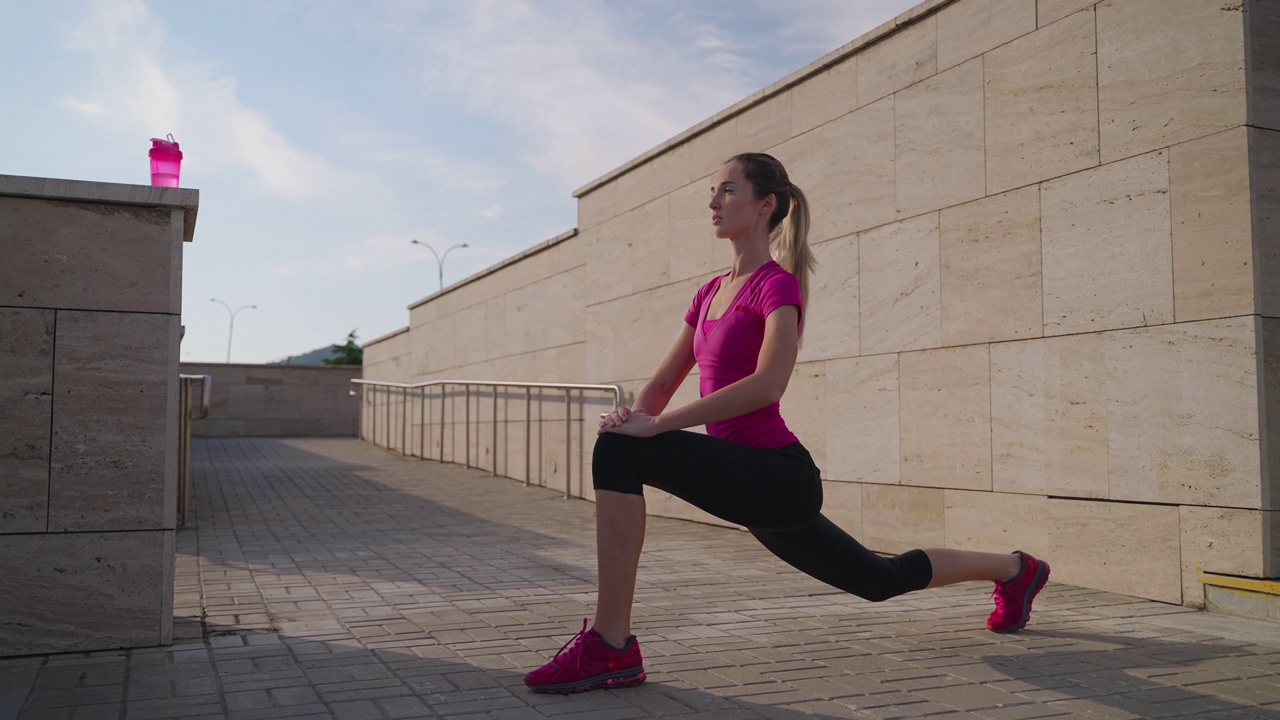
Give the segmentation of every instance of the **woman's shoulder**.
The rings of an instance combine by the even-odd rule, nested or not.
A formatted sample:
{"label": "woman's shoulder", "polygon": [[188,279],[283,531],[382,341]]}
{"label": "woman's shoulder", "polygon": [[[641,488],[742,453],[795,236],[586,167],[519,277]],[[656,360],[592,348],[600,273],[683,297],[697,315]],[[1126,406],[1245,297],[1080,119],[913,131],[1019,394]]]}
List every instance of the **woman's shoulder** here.
{"label": "woman's shoulder", "polygon": [[756,280],[758,287],[788,287],[792,286],[799,287],[799,282],[794,275],[783,267],[776,261],[771,261],[762,268]]}
{"label": "woman's shoulder", "polygon": [[704,297],[716,288],[722,281],[727,274],[728,273],[723,273],[714,276],[702,285],[695,294],[696,297]]}

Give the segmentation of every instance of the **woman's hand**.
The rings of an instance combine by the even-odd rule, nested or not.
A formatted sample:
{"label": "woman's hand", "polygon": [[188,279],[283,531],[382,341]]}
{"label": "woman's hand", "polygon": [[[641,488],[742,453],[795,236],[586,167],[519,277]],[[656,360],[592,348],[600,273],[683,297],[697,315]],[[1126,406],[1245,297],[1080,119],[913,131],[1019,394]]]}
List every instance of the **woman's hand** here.
{"label": "woman's hand", "polygon": [[622,425],[633,411],[629,406],[620,406],[610,413],[606,414],[601,414],[601,419],[599,425],[598,434]]}
{"label": "woman's hand", "polygon": [[646,413],[640,409],[634,409],[623,406],[602,417],[597,434],[614,433],[636,437],[650,437],[660,433],[657,418]]}

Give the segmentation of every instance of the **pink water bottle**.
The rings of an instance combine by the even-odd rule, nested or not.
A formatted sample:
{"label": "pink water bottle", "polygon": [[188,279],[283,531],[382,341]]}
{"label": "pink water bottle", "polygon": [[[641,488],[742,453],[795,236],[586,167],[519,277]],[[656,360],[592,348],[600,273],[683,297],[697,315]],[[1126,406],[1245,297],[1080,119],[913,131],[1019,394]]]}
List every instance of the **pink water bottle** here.
{"label": "pink water bottle", "polygon": [[151,138],[152,146],[149,152],[152,186],[178,187],[181,163],[183,156],[178,144],[174,139],[172,134],[168,134],[166,139]]}

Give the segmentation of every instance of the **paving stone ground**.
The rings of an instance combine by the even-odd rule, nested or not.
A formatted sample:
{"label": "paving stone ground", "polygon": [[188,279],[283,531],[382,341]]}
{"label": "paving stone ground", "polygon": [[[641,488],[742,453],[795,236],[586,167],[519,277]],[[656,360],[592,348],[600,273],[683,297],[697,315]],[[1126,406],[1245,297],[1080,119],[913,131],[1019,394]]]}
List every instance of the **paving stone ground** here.
{"label": "paving stone ground", "polygon": [[590,616],[594,595],[593,505],[476,470],[401,457],[350,439],[209,439],[195,441],[196,526],[178,533],[174,645],[169,647],[0,659],[0,719],[338,718],[344,720],[444,717],[471,720],[683,718],[745,719],[852,718],[1280,718],[1280,624],[1226,617],[1051,582],[1038,601],[1031,626],[1019,634],[997,635],[984,630],[990,585],[973,584],[920,592],[877,605],[840,593],[787,568],[740,531],[651,518],[634,614],[650,680],[639,688],[563,697],[529,693],[520,675],[550,657]]}

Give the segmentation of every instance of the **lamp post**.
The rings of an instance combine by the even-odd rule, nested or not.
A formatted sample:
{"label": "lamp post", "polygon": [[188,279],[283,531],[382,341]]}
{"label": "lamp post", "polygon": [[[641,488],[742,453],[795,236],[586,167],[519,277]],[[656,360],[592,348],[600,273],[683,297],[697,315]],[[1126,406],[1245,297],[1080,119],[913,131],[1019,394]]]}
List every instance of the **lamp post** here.
{"label": "lamp post", "polygon": [[257,309],[257,305],[248,305],[242,306],[234,310],[226,303],[216,298],[211,298],[211,301],[219,304],[226,308],[229,313],[230,319],[228,335],[226,363],[230,364],[232,339],[233,333],[235,316],[241,311],[245,309]]}
{"label": "lamp post", "polygon": [[439,289],[443,290],[443,264],[444,260],[453,249],[470,247],[467,243],[458,244],[450,247],[442,255],[438,254],[429,244],[413,239],[410,243],[423,246],[430,250],[437,260],[439,280]]}

